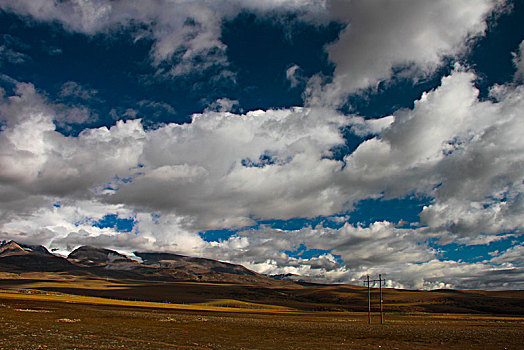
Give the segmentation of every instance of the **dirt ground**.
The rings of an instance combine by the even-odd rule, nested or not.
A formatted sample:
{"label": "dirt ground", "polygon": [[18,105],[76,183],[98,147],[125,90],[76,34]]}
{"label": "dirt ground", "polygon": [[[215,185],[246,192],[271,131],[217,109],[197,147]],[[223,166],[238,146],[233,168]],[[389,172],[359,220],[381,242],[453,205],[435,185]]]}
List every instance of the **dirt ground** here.
{"label": "dirt ground", "polygon": [[57,302],[8,299],[0,299],[0,349],[322,349],[524,349],[524,318],[478,315],[387,314],[384,326],[380,324],[380,318],[375,314],[372,325],[367,325],[367,313],[306,312],[268,313],[189,311]]}

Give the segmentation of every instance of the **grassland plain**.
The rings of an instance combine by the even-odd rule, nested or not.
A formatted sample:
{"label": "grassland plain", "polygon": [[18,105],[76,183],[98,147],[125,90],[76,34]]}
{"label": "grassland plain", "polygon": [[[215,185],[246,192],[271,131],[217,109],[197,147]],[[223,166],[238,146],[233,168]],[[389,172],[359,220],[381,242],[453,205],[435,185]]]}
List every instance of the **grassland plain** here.
{"label": "grassland plain", "polygon": [[[380,349],[524,349],[524,317],[518,308],[522,300],[522,291],[506,292],[463,292],[456,291],[422,292],[386,290],[386,322],[381,326],[378,314],[374,312],[372,325],[367,325],[367,314],[359,309],[368,302],[363,297],[366,293],[362,287],[346,286],[295,287],[260,289],[256,286],[204,283],[158,283],[131,281],[116,281],[59,274],[5,274],[0,277],[0,349]],[[478,306],[484,312],[466,313],[474,306]],[[503,313],[505,307],[515,307],[511,312]],[[493,303],[492,309],[486,307],[483,303]],[[458,311],[454,313],[443,312],[453,308]],[[443,299],[447,294],[455,297]]]}
{"label": "grassland plain", "polygon": [[506,317],[466,315],[389,314],[386,324],[380,325],[376,316],[372,325],[367,325],[367,315],[363,313],[325,312],[292,312],[280,313],[269,310],[257,312],[247,309],[236,309],[237,312],[213,311],[206,307],[191,310],[160,308],[147,308],[142,305],[127,306],[16,299],[3,299],[0,294],[0,348],[7,349],[223,349],[444,349],[522,349],[524,345],[524,330],[523,319],[516,317]]}

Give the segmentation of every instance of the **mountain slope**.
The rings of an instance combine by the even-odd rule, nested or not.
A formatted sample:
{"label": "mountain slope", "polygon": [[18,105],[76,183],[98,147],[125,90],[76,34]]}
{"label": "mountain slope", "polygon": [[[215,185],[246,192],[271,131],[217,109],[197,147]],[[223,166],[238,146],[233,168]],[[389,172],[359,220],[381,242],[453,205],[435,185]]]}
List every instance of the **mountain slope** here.
{"label": "mountain slope", "polygon": [[12,241],[8,242],[3,242],[0,246],[0,271],[17,272],[23,272],[36,271],[40,272],[47,271],[51,272],[70,271],[76,267],[66,259],[51,254],[45,247],[37,245],[25,245]]}
{"label": "mountain slope", "polygon": [[211,259],[191,257],[171,253],[135,252],[135,256],[142,259],[141,263],[115,251],[108,249],[89,246],[82,246],[70,253],[68,257],[69,261],[83,268],[87,268],[90,273],[124,279],[171,281],[196,281],[230,283],[241,283],[267,285],[273,285],[279,282],[254,272],[240,265],[217,261]]}
{"label": "mountain slope", "polygon": [[70,253],[67,258],[69,260],[78,264],[89,266],[98,266],[102,267],[109,266],[125,266],[130,265],[132,266],[138,263],[124,255],[112,250],[90,246],[81,246]]}
{"label": "mountain slope", "polygon": [[210,259],[191,257],[176,254],[166,253],[157,253],[135,252],[133,253],[142,259],[145,265],[159,267],[177,269],[183,269],[188,272],[198,275],[214,273],[225,273],[238,275],[255,276],[258,274],[242,266]]}
{"label": "mountain slope", "polygon": [[40,245],[31,245],[18,243],[20,247],[21,247],[27,252],[34,253],[38,253],[51,256],[54,256],[54,254],[50,253],[44,246]]}
{"label": "mountain slope", "polygon": [[23,255],[28,254],[28,252],[24,250],[21,246],[14,241],[11,241],[7,242],[3,242],[0,246],[0,257],[3,257],[15,255]]}
{"label": "mountain slope", "polygon": [[190,257],[176,254],[151,252],[134,254],[144,261],[141,263],[113,250],[89,246],[82,246],[72,251],[66,259],[49,253],[45,247],[24,245],[11,241],[0,246],[0,271],[13,272],[66,272],[87,273],[93,276],[123,280],[172,281],[194,281],[245,284],[268,286],[286,284],[293,284],[293,282],[280,282],[263,275],[254,272],[242,266],[210,259]]}

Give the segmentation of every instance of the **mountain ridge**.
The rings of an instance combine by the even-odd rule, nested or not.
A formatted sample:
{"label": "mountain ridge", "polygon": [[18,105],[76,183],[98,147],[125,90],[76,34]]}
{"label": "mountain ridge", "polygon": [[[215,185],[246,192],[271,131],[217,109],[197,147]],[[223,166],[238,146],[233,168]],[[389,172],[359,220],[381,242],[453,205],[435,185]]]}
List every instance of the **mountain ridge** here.
{"label": "mountain ridge", "polygon": [[[144,261],[138,262],[113,250],[88,246],[79,247],[70,253],[70,260],[50,254],[39,253],[37,249],[23,248],[23,244],[3,241],[0,247],[0,289],[14,290],[19,289],[26,293],[32,293],[36,290],[43,293],[53,292],[104,298],[172,303],[224,303],[228,305],[233,301],[282,306],[305,311],[344,311],[367,312],[369,290],[365,287],[340,284],[318,284],[309,282],[278,280],[254,272],[242,266],[204,258],[196,258],[170,253],[137,253]],[[439,290],[423,291],[381,288],[388,312],[468,313],[524,315],[524,291]],[[371,292],[373,308],[377,307],[378,288],[372,288]],[[295,275],[283,275],[276,278],[301,278]]]}
{"label": "mountain ridge", "polygon": [[137,280],[180,281],[194,281],[228,283],[237,283],[267,285],[274,285],[280,282],[267,276],[252,271],[241,265],[229,263],[207,258],[192,257],[173,253],[155,252],[134,252],[135,256],[143,260],[142,262],[136,261],[125,255],[110,249],[92,246],[81,246],[76,248],[65,258],[50,253],[45,247],[21,244],[14,241],[3,241],[0,245],[0,271],[9,272],[40,272],[47,271],[51,272],[70,271],[87,272],[102,277]]}
{"label": "mountain ridge", "polygon": [[25,254],[30,253],[38,253],[46,255],[55,255],[46,250],[48,249],[41,245],[32,245],[19,243],[13,240],[8,241],[0,241],[0,256],[17,255]]}
{"label": "mountain ridge", "polygon": [[69,271],[74,269],[74,265],[66,259],[55,255],[49,252],[44,246],[38,245],[29,245],[18,243],[12,240],[10,241],[4,241],[0,242],[0,271],[8,270],[7,271],[29,272],[33,271],[40,272],[48,271],[50,272]]}

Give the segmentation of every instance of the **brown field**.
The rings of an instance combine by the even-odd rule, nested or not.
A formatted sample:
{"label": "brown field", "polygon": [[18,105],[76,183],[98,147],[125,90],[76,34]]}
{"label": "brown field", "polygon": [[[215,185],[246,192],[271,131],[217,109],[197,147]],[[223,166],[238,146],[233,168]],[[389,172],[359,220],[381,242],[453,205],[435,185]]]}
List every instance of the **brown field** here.
{"label": "brown field", "polygon": [[[367,304],[367,291],[361,287],[349,286],[291,286],[266,288],[225,284],[126,282],[57,274],[3,274],[0,282],[0,349],[263,349],[524,349],[524,317],[520,312],[502,313],[502,306],[522,306],[522,292],[475,292],[455,291],[421,292],[385,290],[385,324],[381,326],[378,312],[374,312],[372,325],[367,325],[367,313],[359,310]],[[485,299],[497,312],[463,312],[474,305],[484,308]],[[456,307],[456,313],[430,312],[419,310],[449,310]],[[470,303],[460,304],[470,298]]]}

